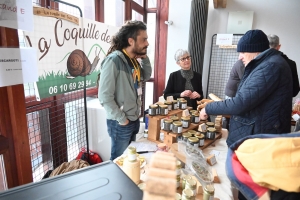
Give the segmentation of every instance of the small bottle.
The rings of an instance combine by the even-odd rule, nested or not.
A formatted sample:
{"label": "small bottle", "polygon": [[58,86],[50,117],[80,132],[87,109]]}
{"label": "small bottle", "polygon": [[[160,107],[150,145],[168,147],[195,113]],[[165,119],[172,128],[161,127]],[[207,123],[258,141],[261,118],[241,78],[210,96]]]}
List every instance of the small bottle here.
{"label": "small bottle", "polygon": [[195,180],[192,178],[188,180],[186,180],[185,189],[191,189],[193,192],[193,196],[195,196],[196,198],[197,190],[196,192],[197,184],[196,180]]}
{"label": "small bottle", "polygon": [[191,179],[193,178],[189,175],[183,175],[182,178],[182,186],[181,187],[183,191],[185,189],[186,181],[190,179]]}
{"label": "small bottle", "polygon": [[214,186],[211,184],[204,186],[203,189],[203,200],[213,200],[214,198]]}
{"label": "small bottle", "polygon": [[127,149],[128,151],[127,156],[124,160],[123,165],[123,170],[128,177],[131,178],[131,179],[134,183],[139,184],[140,180],[140,162],[138,158],[137,160],[136,148],[131,146],[130,145]]}

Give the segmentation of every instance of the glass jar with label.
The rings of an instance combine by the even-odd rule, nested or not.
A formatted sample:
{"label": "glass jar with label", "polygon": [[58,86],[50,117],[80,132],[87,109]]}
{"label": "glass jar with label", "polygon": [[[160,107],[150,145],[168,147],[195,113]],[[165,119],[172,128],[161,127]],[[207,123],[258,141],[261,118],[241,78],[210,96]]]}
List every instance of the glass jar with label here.
{"label": "glass jar with label", "polygon": [[195,200],[195,196],[193,195],[193,191],[192,190],[187,188],[188,189],[184,189],[182,192],[182,200]]}
{"label": "glass jar with label", "polygon": [[201,133],[196,136],[199,140],[199,145],[200,147],[204,146],[205,138],[204,134]]}
{"label": "glass jar with label", "polygon": [[166,105],[159,105],[160,115],[168,115],[168,106]]}
{"label": "glass jar with label", "polygon": [[179,102],[179,109],[182,109],[183,110],[187,108],[187,101],[185,99],[181,99]]}
{"label": "glass jar with label", "polygon": [[173,120],[169,119],[164,119],[162,129],[166,131],[172,131],[172,126]]}
{"label": "glass jar with label", "polygon": [[182,133],[182,135],[183,141],[187,142],[189,137],[191,137],[191,134],[189,132],[186,132]]}
{"label": "glass jar with label", "polygon": [[174,121],[173,124],[172,131],[175,133],[182,133],[182,123],[179,121]]}
{"label": "glass jar with label", "polygon": [[188,128],[190,125],[190,117],[188,116],[183,116],[182,118],[181,116],[182,127],[184,128]]}
{"label": "glass jar with label", "polygon": [[191,177],[193,176],[187,175],[183,175],[182,178],[182,187],[181,185],[182,189],[183,191],[185,189],[186,181],[193,178]]}
{"label": "glass jar with label", "polygon": [[188,141],[191,145],[195,147],[199,147],[199,139],[196,137],[190,137],[189,136]]}
{"label": "glass jar with label", "polygon": [[197,192],[196,193],[197,184],[196,179],[195,181],[192,177],[192,179],[187,180],[185,185],[185,189],[191,189],[193,192],[193,196],[196,196]]}
{"label": "glass jar with label", "polygon": [[158,105],[154,104],[149,106],[148,114],[151,116],[155,116],[157,113]]}
{"label": "glass jar with label", "polygon": [[174,100],[172,101],[173,109],[174,110],[178,109],[179,105],[178,107],[178,101],[176,100]]}
{"label": "glass jar with label", "polygon": [[214,127],[214,122],[206,122],[206,125],[209,127]]}
{"label": "glass jar with label", "polygon": [[197,123],[195,124],[199,123],[200,119],[199,116],[199,112],[193,112],[191,115],[191,123]]}
{"label": "glass jar with label", "polygon": [[195,137],[196,133],[198,132],[194,130],[188,130],[188,133],[192,134],[191,135],[191,137]]}
{"label": "glass jar with label", "polygon": [[207,139],[211,139],[211,140],[215,139],[216,133],[216,129],[214,128],[208,128],[207,130],[206,137]]}
{"label": "glass jar with label", "polygon": [[164,104],[168,106],[168,110],[171,111],[173,107],[173,103],[168,101],[165,101]]}
{"label": "glass jar with label", "polygon": [[211,184],[207,184],[209,185],[205,185],[203,188],[203,200],[210,200],[214,199],[214,192],[215,190],[213,185]]}
{"label": "glass jar with label", "polygon": [[203,131],[200,131],[200,134],[203,134],[205,139],[206,139],[207,131],[207,130]]}

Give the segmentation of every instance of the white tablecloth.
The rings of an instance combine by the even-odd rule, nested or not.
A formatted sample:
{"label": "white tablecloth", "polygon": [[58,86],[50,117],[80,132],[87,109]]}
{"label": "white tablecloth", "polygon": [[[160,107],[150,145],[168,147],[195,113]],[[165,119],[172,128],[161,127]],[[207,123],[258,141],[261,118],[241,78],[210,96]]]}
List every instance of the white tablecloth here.
{"label": "white tablecloth", "polygon": [[[233,200],[237,199],[237,190],[232,187],[230,182],[226,174],[225,165],[228,148],[226,142],[226,138],[227,140],[228,133],[227,129],[223,129],[222,132],[222,138],[217,140],[214,144],[214,146],[210,146],[203,150],[204,155],[207,156],[213,153],[215,153],[217,162],[213,167],[217,172],[221,183],[216,183],[214,184],[215,190],[215,197],[219,198],[221,200]],[[152,150],[154,145],[157,145],[155,143],[150,141],[145,138],[143,138],[143,134],[137,134],[137,142],[134,142],[130,145],[138,147],[137,148],[137,152],[138,151]],[[147,163],[149,163],[152,155],[154,154],[152,153],[144,153],[146,154],[142,154],[146,159]],[[146,146],[149,145],[148,147]]]}

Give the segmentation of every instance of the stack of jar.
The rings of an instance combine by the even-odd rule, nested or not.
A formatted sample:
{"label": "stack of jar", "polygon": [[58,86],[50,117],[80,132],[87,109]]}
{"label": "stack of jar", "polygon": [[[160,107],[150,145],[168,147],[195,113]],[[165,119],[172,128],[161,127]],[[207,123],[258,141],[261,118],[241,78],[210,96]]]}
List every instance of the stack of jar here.
{"label": "stack of jar", "polygon": [[208,122],[206,123],[207,127],[206,138],[212,140],[214,140],[216,135],[216,129],[214,127],[214,123],[212,122]]}
{"label": "stack of jar", "polygon": [[188,175],[184,175],[183,177],[182,175],[182,186],[181,184],[182,190],[182,200],[194,200],[196,198],[197,192],[197,184],[196,180],[193,179],[192,176]]}

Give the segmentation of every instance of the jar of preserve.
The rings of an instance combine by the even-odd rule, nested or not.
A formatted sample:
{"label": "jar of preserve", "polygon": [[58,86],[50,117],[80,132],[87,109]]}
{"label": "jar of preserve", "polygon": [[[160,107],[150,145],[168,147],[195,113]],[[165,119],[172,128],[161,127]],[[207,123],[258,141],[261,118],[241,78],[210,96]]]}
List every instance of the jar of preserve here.
{"label": "jar of preserve", "polygon": [[182,178],[182,187],[181,185],[182,189],[183,191],[185,189],[186,181],[193,178],[191,177],[193,176],[187,175],[183,175]]}
{"label": "jar of preserve", "polygon": [[204,134],[200,133],[200,134],[196,136],[199,140],[199,145],[200,147],[204,146],[205,137]]}
{"label": "jar of preserve", "polygon": [[184,128],[188,128],[190,124],[190,117],[186,116],[182,117],[181,116],[182,127]]}
{"label": "jar of preserve", "polygon": [[168,101],[164,101],[166,102],[164,104],[168,106],[168,110],[171,111],[173,107],[173,103]]}
{"label": "jar of preserve", "polygon": [[191,123],[197,123],[195,124],[199,123],[200,119],[199,116],[199,112],[193,112],[191,115]]}
{"label": "jar of preserve", "polygon": [[193,195],[193,191],[192,190],[187,188],[188,189],[184,189],[182,192],[182,200],[195,200],[195,196]]}
{"label": "jar of preserve", "polygon": [[189,137],[188,140],[191,145],[195,147],[199,147],[199,139],[196,137]]}
{"label": "jar of preserve", "polygon": [[214,199],[214,192],[215,190],[213,185],[211,184],[204,186],[203,189],[203,200],[209,200]]}
{"label": "jar of preserve", "polygon": [[185,99],[181,99],[179,102],[179,109],[182,109],[183,110],[187,108],[187,101]]}
{"label": "jar of preserve", "polygon": [[207,139],[211,139],[211,140],[215,139],[216,133],[216,129],[215,128],[211,128],[211,127],[207,129],[206,137]]}
{"label": "jar of preserve", "polygon": [[154,104],[149,106],[148,114],[151,116],[155,116],[157,113],[158,105]]}
{"label": "jar of preserve", "polygon": [[198,131],[192,130],[188,130],[188,133],[190,133],[191,137],[195,137],[195,136],[197,132]]}
{"label": "jar of preserve", "polygon": [[185,185],[185,189],[191,189],[193,192],[193,196],[196,196],[197,192],[196,194],[197,183],[195,179],[194,181],[193,177],[192,179],[187,180]]}
{"label": "jar of preserve", "polygon": [[206,122],[206,125],[209,127],[214,127],[214,122]]}
{"label": "jar of preserve", "polygon": [[174,121],[173,124],[172,131],[175,133],[182,133],[182,123],[179,121]]}
{"label": "jar of preserve", "polygon": [[168,115],[168,106],[166,105],[159,105],[160,115]]}
{"label": "jar of preserve", "polygon": [[187,142],[189,137],[191,137],[191,134],[189,132],[186,132],[182,133],[182,135],[183,141]]}
{"label": "jar of preserve", "polygon": [[164,119],[162,129],[166,131],[172,131],[172,126],[173,120],[169,119]]}
{"label": "jar of preserve", "polygon": [[173,109],[174,110],[178,109],[178,101],[176,100],[174,100],[172,101]]}
{"label": "jar of preserve", "polygon": [[207,133],[207,130],[203,131],[199,131],[201,132],[199,133],[204,135],[204,138],[208,138],[206,137]]}

